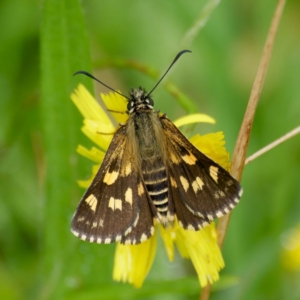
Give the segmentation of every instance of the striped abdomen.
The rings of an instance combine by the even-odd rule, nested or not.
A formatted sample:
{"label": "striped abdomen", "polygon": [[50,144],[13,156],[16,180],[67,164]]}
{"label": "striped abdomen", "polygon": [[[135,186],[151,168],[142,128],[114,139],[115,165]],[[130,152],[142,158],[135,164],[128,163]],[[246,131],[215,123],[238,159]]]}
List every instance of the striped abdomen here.
{"label": "striped abdomen", "polygon": [[167,221],[168,205],[168,185],[167,178],[166,169],[161,159],[157,157],[154,161],[153,159],[151,163],[146,161],[142,162],[142,169],[143,175],[147,190],[158,212],[158,216],[163,225],[166,225]]}

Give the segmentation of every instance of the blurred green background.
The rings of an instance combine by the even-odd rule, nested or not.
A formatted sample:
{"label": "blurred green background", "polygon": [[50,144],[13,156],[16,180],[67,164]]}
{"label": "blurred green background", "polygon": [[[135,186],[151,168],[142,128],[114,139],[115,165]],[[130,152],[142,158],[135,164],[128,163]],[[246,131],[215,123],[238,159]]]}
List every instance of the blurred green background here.
{"label": "blurred green background", "polygon": [[[139,71],[125,67],[113,67],[121,60],[128,60],[152,67],[162,74],[179,50],[188,48],[194,53],[184,55],[172,70],[165,81],[171,80],[184,94],[192,99],[201,113],[209,114],[217,120],[217,125],[197,125],[194,131],[202,134],[224,130],[228,150],[232,153],[256,72],[269,26],[276,4],[274,0],[258,1],[223,1],[215,8],[206,24],[189,43],[184,37],[199,17],[207,1],[137,1],[80,1],[62,0],[34,1],[1,0],[0,5],[0,89],[1,93],[0,110],[1,115],[0,138],[0,299],[196,299],[200,293],[197,279],[190,262],[177,257],[174,264],[169,263],[161,241],[154,264],[142,288],[137,290],[129,285],[112,282],[114,245],[100,245],[85,243],[75,238],[69,231],[71,218],[83,192],[77,185],[76,180],[86,178],[90,175],[92,163],[75,152],[79,143],[89,147],[93,144],[81,134],[82,118],[68,97],[80,81],[93,93],[94,82],[82,76],[71,77],[75,71],[83,69],[91,72],[107,84],[124,92],[140,85],[150,90],[156,81]],[[221,281],[215,285],[210,299],[300,299],[300,271],[293,272],[284,268],[282,263],[283,235],[290,229],[300,224],[300,137],[296,136],[245,167],[243,178],[244,195],[241,202],[234,211],[223,250],[226,266],[221,273]],[[255,119],[248,152],[251,154],[299,125],[300,103],[300,1],[291,0],[287,2],[280,25],[269,69]],[[185,111],[161,84],[154,93],[155,107],[174,119],[183,115]],[[107,92],[103,87],[95,84],[97,98],[100,91]]]}

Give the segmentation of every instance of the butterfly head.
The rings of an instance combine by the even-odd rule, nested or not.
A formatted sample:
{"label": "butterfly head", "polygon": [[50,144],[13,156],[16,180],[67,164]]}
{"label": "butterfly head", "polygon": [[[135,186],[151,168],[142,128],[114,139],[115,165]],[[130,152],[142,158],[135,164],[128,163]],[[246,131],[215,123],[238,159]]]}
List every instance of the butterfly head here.
{"label": "butterfly head", "polygon": [[153,108],[154,102],[142,87],[137,88],[139,89],[131,89],[130,94],[130,99],[127,106],[127,109],[129,113],[130,114],[141,111],[149,110],[153,110]]}

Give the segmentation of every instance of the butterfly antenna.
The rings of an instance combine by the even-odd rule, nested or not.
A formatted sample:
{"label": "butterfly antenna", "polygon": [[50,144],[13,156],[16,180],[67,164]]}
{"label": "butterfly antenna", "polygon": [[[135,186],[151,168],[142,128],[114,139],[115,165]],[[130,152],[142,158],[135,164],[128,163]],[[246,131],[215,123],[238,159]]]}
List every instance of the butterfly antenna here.
{"label": "butterfly antenna", "polygon": [[151,96],[150,95],[155,89],[163,79],[169,71],[171,68],[175,63],[181,56],[183,54],[189,52],[191,53],[193,51],[187,50],[183,50],[178,53],[169,67],[157,83],[153,88],[146,96],[147,97]]}
{"label": "butterfly antenna", "polygon": [[78,71],[73,74],[73,76],[74,76],[78,74],[82,74],[87,76],[95,80],[107,88],[123,97],[130,101],[130,100],[131,99],[117,91],[105,84],[89,73],[85,71]]}

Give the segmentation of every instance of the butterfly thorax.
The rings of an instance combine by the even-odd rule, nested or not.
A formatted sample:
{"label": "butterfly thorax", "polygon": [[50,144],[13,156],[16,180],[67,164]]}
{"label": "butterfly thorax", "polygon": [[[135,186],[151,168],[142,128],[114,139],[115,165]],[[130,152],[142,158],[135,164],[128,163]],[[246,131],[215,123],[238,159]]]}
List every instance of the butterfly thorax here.
{"label": "butterfly thorax", "polygon": [[133,136],[133,140],[135,141],[138,155],[140,156],[135,159],[138,159],[140,163],[140,167],[145,186],[153,204],[154,209],[153,214],[164,226],[168,226],[168,208],[169,204],[168,185],[166,166],[166,159],[167,161],[164,139],[164,135],[159,115],[153,109],[153,101],[142,88],[130,91],[131,100],[128,104],[128,111],[131,116],[131,121],[127,125],[129,135]]}

